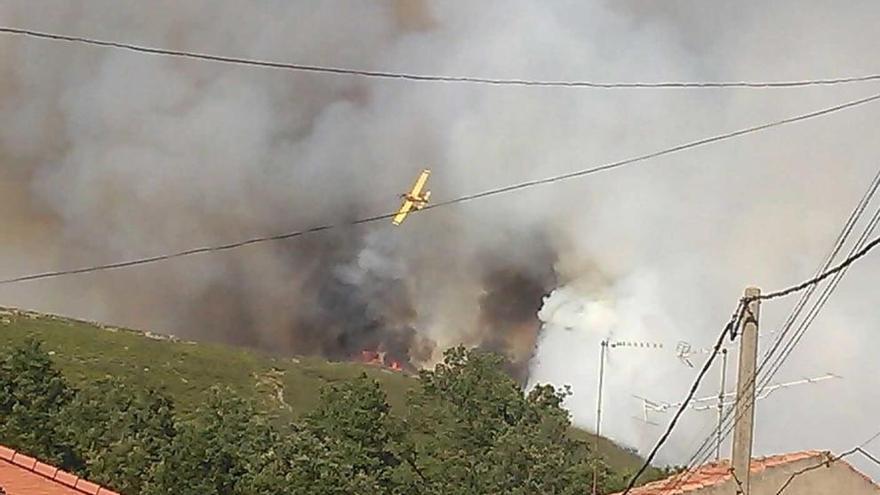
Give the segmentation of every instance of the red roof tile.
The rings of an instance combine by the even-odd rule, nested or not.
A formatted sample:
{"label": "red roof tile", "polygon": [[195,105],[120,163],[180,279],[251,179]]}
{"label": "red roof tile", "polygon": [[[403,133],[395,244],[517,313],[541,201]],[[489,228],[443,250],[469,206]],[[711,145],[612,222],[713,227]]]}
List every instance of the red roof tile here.
{"label": "red roof tile", "polygon": [[44,476],[51,479],[55,477],[59,469],[53,466],[48,465],[41,462],[38,462],[34,468],[34,472]]}
{"label": "red roof tile", "polygon": [[76,484],[75,488],[83,493],[90,495],[97,495],[97,494],[101,487],[93,483],[80,479]]}
{"label": "red roof tile", "polygon": [[0,445],[0,485],[8,495],[119,495],[118,493],[41,462],[7,447]]}
{"label": "red roof tile", "polygon": [[75,486],[79,478],[77,476],[67,472],[60,471],[54,476],[53,480],[57,482],[72,488]]}
{"label": "red roof tile", "polygon": [[[634,495],[679,495],[725,482],[732,477],[729,460],[710,462],[689,473],[682,484],[681,482],[682,474],[675,475],[665,479],[649,483],[634,489],[629,494]],[[753,459],[750,466],[751,473],[758,473],[769,468],[821,456],[828,456],[826,452],[816,451],[804,451]]]}

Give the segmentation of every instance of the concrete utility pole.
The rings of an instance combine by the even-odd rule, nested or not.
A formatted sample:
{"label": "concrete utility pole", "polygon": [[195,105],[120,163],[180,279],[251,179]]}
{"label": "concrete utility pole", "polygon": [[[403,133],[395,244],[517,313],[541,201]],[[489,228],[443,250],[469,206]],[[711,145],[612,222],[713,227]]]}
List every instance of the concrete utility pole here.
{"label": "concrete utility pole", "polygon": [[758,328],[760,301],[755,299],[760,295],[760,289],[752,287],[745,289],[745,297],[750,301],[746,306],[740,340],[740,348],[738,369],[737,396],[735,408],[735,425],[732,449],[732,460],[733,474],[741,485],[744,495],[750,495],[750,464],[753,444],[754,424],[754,412],[756,381],[755,375],[757,356]]}

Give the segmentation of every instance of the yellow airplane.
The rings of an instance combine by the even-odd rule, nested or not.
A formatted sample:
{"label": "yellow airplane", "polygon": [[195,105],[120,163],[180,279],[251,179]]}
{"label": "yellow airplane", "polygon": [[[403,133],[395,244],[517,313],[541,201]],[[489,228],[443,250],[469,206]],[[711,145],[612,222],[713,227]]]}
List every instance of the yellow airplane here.
{"label": "yellow airplane", "polygon": [[421,173],[410,192],[400,195],[404,201],[400,209],[392,221],[393,225],[398,226],[402,223],[412,209],[420,210],[427,204],[430,197],[431,191],[426,191],[422,192],[427,182],[430,173],[430,169],[424,169]]}

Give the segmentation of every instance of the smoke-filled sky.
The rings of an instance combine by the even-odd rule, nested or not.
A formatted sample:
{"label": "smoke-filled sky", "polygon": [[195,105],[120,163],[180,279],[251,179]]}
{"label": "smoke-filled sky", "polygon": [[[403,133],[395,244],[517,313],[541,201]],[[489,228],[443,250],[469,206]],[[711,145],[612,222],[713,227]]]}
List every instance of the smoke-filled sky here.
{"label": "smoke-filled sky", "polygon": [[[673,357],[678,340],[709,346],[749,283],[772,291],[811,275],[878,166],[876,108],[869,106],[594,176],[414,215],[400,228],[378,223],[286,242],[125,270],[0,288],[0,303],[292,353],[316,353],[345,360],[365,349],[384,350],[417,365],[431,363],[445,347],[462,342],[509,353],[519,379],[574,387],[568,404],[578,425],[593,426],[598,343],[603,337],[664,342],[666,351],[614,350],[609,355],[604,433],[644,451],[661,431],[631,419],[642,412],[632,393],[663,401],[680,401],[695,373]],[[441,200],[512,183],[581,169],[706,136],[827,106],[877,92],[877,84],[782,90],[601,90],[495,87],[379,80],[276,71],[151,56],[7,36],[0,39],[0,277],[109,262],[389,212],[422,167],[432,167],[432,199]],[[648,1],[319,2],[3,0],[0,5],[1,24],[176,49],[298,63],[405,72],[516,78],[645,81],[674,80],[779,80],[876,73],[879,3]],[[878,259],[871,256],[853,269],[778,378],[784,380],[835,372],[845,379],[779,392],[758,406],[757,455],[806,448],[847,450],[877,429],[876,315]],[[711,425],[712,413],[689,414],[660,460],[682,463]],[[794,301],[766,303],[762,316],[765,329],[778,324]]]}

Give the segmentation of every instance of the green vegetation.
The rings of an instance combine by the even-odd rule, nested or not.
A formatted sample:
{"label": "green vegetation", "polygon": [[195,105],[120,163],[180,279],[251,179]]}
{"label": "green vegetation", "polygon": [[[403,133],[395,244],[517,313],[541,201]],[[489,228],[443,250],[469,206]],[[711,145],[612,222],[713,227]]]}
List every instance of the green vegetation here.
{"label": "green vegetation", "polygon": [[[199,493],[273,493],[270,484],[309,479],[313,486],[327,486],[325,493],[454,493],[472,493],[476,482],[514,483],[503,490],[518,493],[516,487],[551,479],[556,485],[543,487],[547,493],[565,493],[569,484],[584,488],[584,473],[593,474],[592,435],[570,429],[567,416],[559,406],[562,397],[550,388],[538,388],[525,398],[503,374],[493,356],[473,355],[461,349],[449,354],[444,364],[417,377],[356,363],[331,363],[315,358],[279,358],[219,345],[186,343],[132,331],[30,313],[0,309],[0,349],[19,351],[1,354],[0,415],[6,414],[0,440],[103,482],[126,493],[164,493],[148,486],[176,487],[194,481],[181,478],[213,466],[236,477],[214,472],[212,486],[201,486]],[[600,438],[600,471],[607,488],[615,487],[642,462],[636,455]],[[52,430],[44,435],[30,423],[16,426],[15,410],[39,412]],[[482,465],[478,480],[465,474]],[[39,349],[27,343],[30,336],[43,344]],[[344,479],[359,483],[341,491]],[[318,459],[318,465],[304,464],[303,459]],[[228,428],[233,417],[236,428]]]}
{"label": "green vegetation", "polygon": [[380,382],[388,395],[392,408],[404,407],[406,392],[417,382],[410,376],[372,366],[353,363],[334,363],[315,357],[280,358],[225,345],[181,342],[156,335],[51,316],[0,308],[0,350],[20,344],[29,336],[41,341],[57,367],[73,386],[85,385],[106,377],[120,377],[132,385],[160,390],[173,400],[180,411],[189,412],[203,402],[209,389],[215,385],[227,387],[243,398],[255,401],[261,410],[285,422],[311,411],[318,403],[322,386],[352,379],[364,373]]}

